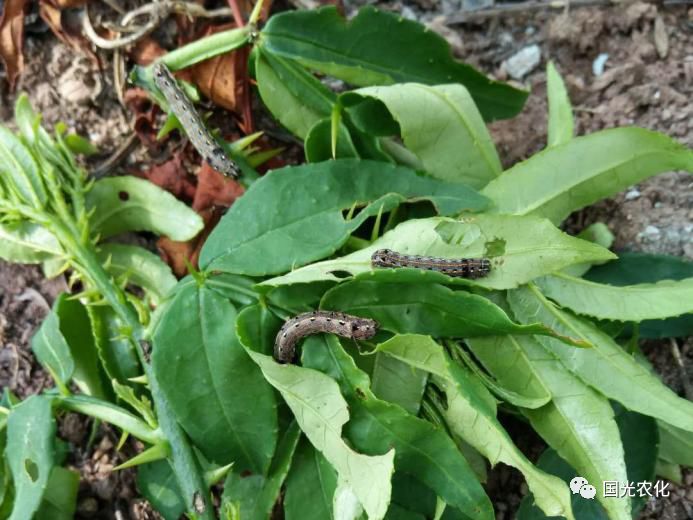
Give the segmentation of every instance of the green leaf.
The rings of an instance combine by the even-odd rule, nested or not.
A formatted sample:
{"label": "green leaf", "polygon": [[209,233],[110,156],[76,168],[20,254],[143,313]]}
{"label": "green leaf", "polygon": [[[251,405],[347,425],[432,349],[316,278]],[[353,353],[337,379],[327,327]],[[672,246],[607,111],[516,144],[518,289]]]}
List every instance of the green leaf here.
{"label": "green leaf", "polygon": [[36,514],[36,519],[65,520],[72,520],[75,515],[77,497],[77,493],[79,488],[79,473],[58,466],[54,466],[51,472],[41,504]]}
{"label": "green leaf", "polygon": [[77,386],[84,394],[104,399],[107,395],[97,354],[97,350],[91,330],[91,326],[86,308],[79,300],[70,300],[66,293],[62,293],[54,304],[54,311],[58,316],[60,333],[67,345],[74,363],[74,370],[72,374],[72,379]]}
{"label": "green leaf", "polygon": [[426,372],[412,367],[397,359],[377,352],[371,376],[371,388],[374,394],[378,399],[396,404],[414,416],[418,415],[424,391],[429,377]]}
{"label": "green leaf", "polygon": [[552,147],[566,143],[572,139],[574,134],[574,124],[572,108],[566,87],[562,79],[553,62],[549,61],[546,68],[547,84],[548,110],[548,136],[547,147]]}
{"label": "green leaf", "polygon": [[202,218],[191,209],[169,193],[148,181],[130,176],[104,178],[96,181],[86,197],[87,210],[92,208],[95,212],[90,221],[92,232],[99,235],[101,239],[129,231],[150,231],[177,241],[185,241],[194,237],[203,227]]}
{"label": "green leaf", "polygon": [[166,520],[179,520],[185,509],[185,505],[180,496],[180,491],[174,474],[168,461],[164,460],[160,460],[155,462],[139,466],[137,472],[137,487],[142,494],[163,517]]}
{"label": "green leaf", "polygon": [[541,337],[536,339],[565,366],[579,378],[606,396],[619,402],[631,410],[657,418],[689,431],[693,431],[693,402],[681,398],[665,385],[645,367],[627,353],[607,335],[589,323],[560,310],[542,296],[536,288],[522,288],[509,293],[508,300],[514,313],[522,322],[539,320],[560,332],[584,339],[595,346],[590,349],[569,349],[552,339]]}
{"label": "green leaf", "polygon": [[280,494],[282,485],[288,473],[301,432],[294,420],[284,434],[278,445],[276,453],[267,475],[242,475],[234,471],[230,473],[224,485],[223,502],[231,502],[237,507],[243,520],[265,520],[271,517],[272,510]]}
{"label": "green leaf", "polygon": [[458,508],[471,518],[486,519],[493,518],[492,506],[469,465],[450,438],[443,430],[406,412],[398,406],[378,399],[370,391],[368,376],[355,366],[354,360],[344,351],[336,337],[312,337],[305,340],[302,359],[304,366],[315,368],[337,380],[343,393],[348,401],[351,418],[345,429],[348,438],[355,447],[367,453],[380,453],[394,446],[396,471],[411,475],[429,487],[451,507]]}
{"label": "green leaf", "polygon": [[658,421],[659,433],[659,457],[669,462],[689,467],[693,467],[693,433],[680,429],[661,421]]}
{"label": "green leaf", "polygon": [[[666,279],[679,280],[693,276],[693,262],[684,258],[671,256],[623,252],[619,252],[619,259],[594,267],[585,274],[584,278],[592,281],[619,286],[643,283],[652,283]],[[639,324],[639,335],[644,338],[681,337],[693,335],[693,314],[688,314],[680,317],[663,320],[648,320]]]}
{"label": "green leaf", "polygon": [[340,16],[333,6],[315,10],[280,13],[272,17],[262,31],[260,44],[265,52],[292,59],[313,70],[339,78],[350,84],[361,86],[414,82],[428,84],[461,83],[469,90],[486,120],[513,117],[522,107],[528,94],[502,83],[491,81],[472,67],[454,60],[449,46],[443,38],[420,24],[371,7],[362,8],[354,18],[348,21]]}
{"label": "green leaf", "polygon": [[[486,201],[464,185],[447,183],[418,176],[411,170],[378,162],[345,159],[285,168],[271,172],[253,184],[243,197],[236,202],[210,235],[201,252],[200,265],[207,269],[219,269],[247,275],[262,275],[278,273],[324,257],[332,253],[347,240],[349,234],[360,226],[368,216],[391,210],[408,199],[413,201],[428,200],[443,214],[483,209]],[[342,211],[355,206],[365,206],[352,220],[345,220]],[[274,208],[270,211],[257,212],[258,207]]]}
{"label": "green leaf", "polygon": [[370,517],[376,519],[383,518],[389,504],[391,488],[390,479],[393,469],[394,450],[390,449],[384,455],[368,456],[353,451],[341,438],[342,426],[349,420],[349,411],[336,383],[329,377],[317,371],[290,365],[280,365],[270,357],[259,353],[263,348],[264,340],[258,337],[259,325],[263,319],[261,309],[257,306],[251,306],[240,312],[237,322],[238,336],[251,357],[259,366],[268,382],[279,391],[293,413],[299,425],[314,447],[321,452],[352,490]]}
{"label": "green leaf", "polygon": [[381,328],[396,333],[428,334],[438,337],[467,337],[497,335],[501,333],[518,334],[556,334],[541,323],[518,325],[511,320],[504,311],[486,298],[463,291],[455,291],[439,284],[408,284],[386,283],[363,280],[355,280],[338,285],[327,292],[321,301],[321,308],[339,310],[344,312],[374,319],[379,322]]}
{"label": "green leaf", "polygon": [[51,399],[35,394],[13,408],[8,419],[7,428],[7,446],[5,454],[9,464],[15,487],[15,501],[10,520],[24,520],[32,518],[40,506],[54,463],[55,422],[52,416]]}
{"label": "green leaf", "polygon": [[39,263],[53,258],[62,254],[61,246],[55,237],[41,225],[23,222],[0,224],[0,258],[14,263]]}
{"label": "green leaf", "polygon": [[0,187],[4,184],[20,197],[22,201],[36,209],[42,208],[47,203],[48,195],[39,166],[30,149],[17,136],[4,126],[0,126]]}
{"label": "green leaf", "polygon": [[378,350],[412,366],[437,376],[434,380],[441,385],[447,396],[447,408],[443,413],[451,430],[488,458],[492,466],[501,462],[516,468],[522,472],[538,504],[547,515],[560,515],[572,520],[569,489],[557,479],[537,469],[522,453],[515,445],[508,434],[496,418],[496,411],[494,399],[482,385],[473,383],[473,374],[452,363],[441,346],[428,336],[410,335],[399,335],[379,345]]}
{"label": "green leaf", "polygon": [[128,282],[144,289],[152,298],[153,304],[158,304],[177,283],[176,279],[169,266],[156,255],[141,247],[114,243],[100,244],[99,258],[106,267],[108,272],[116,278],[121,277],[127,278]]}
{"label": "green leaf", "polygon": [[653,284],[640,284],[620,287],[597,283],[563,274],[557,273],[535,281],[544,294],[562,306],[570,309],[577,313],[603,319],[626,321],[641,321],[647,319],[660,319],[693,312],[693,277],[678,281],[663,281]]}
{"label": "green leaf", "polygon": [[132,343],[127,337],[127,329],[111,308],[106,306],[87,306],[87,312],[90,319],[96,350],[107,378],[116,381],[121,384],[128,384],[128,379],[139,376],[142,372],[136,352]]}
{"label": "green leaf", "polygon": [[564,144],[549,148],[514,166],[486,186],[482,192],[494,201],[496,213],[543,216],[558,224],[572,212],[602,199],[613,195],[658,173],[676,169],[693,171],[693,152],[665,135],[635,127],[610,129],[575,138]]}
{"label": "green leaf", "polygon": [[176,293],[153,336],[152,367],[181,425],[207,458],[222,465],[234,461],[236,470],[265,473],[274,452],[277,431],[276,404],[272,390],[263,380],[260,372],[239,343],[234,334],[235,309],[224,297],[204,286],[190,284]]}
{"label": "green leaf", "polygon": [[[523,413],[540,436],[577,470],[579,474],[595,485],[607,480],[625,482],[627,478],[622,445],[612,408],[604,397],[577,379],[535,339],[529,336],[504,336],[495,338],[476,338],[468,341],[475,355],[492,375],[505,387],[524,395],[539,397],[547,394],[551,396],[551,402],[538,409],[522,409]],[[627,499],[605,498],[598,494],[598,498],[609,513],[612,520],[630,520],[630,503]]]}
{"label": "green leaf", "polygon": [[65,394],[69,394],[68,385],[75,368],[75,363],[69,347],[60,329],[60,320],[55,308],[45,319],[39,329],[32,338],[32,350],[40,363],[51,375],[59,389]]}
{"label": "green leaf", "polygon": [[399,125],[403,142],[421,161],[425,169],[431,176],[450,182],[463,182],[475,188],[481,188],[501,173],[502,167],[490,135],[468,91],[461,85],[441,85],[431,86],[423,84],[407,83],[390,86],[365,88],[343,95],[340,99],[346,105],[367,97],[382,101]]}
{"label": "green leaf", "polygon": [[[633,412],[629,412],[617,405],[615,409],[615,417],[624,444],[628,482],[653,482],[656,457],[657,432],[655,422],[650,418]],[[552,449],[548,449],[541,456],[538,462],[540,468],[563,479],[567,483],[579,474]],[[608,520],[608,516],[600,503],[594,500],[585,500],[578,494],[573,494],[572,499],[573,510],[577,519],[592,520]],[[518,514],[518,520],[542,520],[547,518],[542,512],[532,505],[533,497],[530,493],[523,499]],[[632,498],[633,517],[638,518],[637,514],[645,502],[644,498],[637,496]],[[599,493],[603,492],[602,483],[593,483]]]}
{"label": "green leaf", "polygon": [[339,124],[336,145],[336,153],[334,158],[332,151],[332,123],[331,119],[327,118],[319,121],[311,128],[306,137],[305,142],[305,152],[307,161],[314,163],[325,161],[335,158],[357,158],[361,157],[355,146],[348,129],[344,124]]}
{"label": "green leaf", "polygon": [[[520,217],[480,214],[464,217],[460,221],[438,217],[405,221],[384,235],[370,246],[340,258],[316,263],[263,282],[260,287],[329,280],[340,281],[344,276],[370,272],[373,279],[393,282],[416,283],[434,282],[449,284],[472,285],[496,289],[514,288],[537,277],[548,274],[577,263],[606,260],[616,257],[612,253],[601,247],[563,233],[546,220],[533,217]],[[486,257],[491,259],[492,266],[490,276],[472,281],[458,278],[450,278],[443,274],[405,269],[388,270],[382,269],[372,270],[370,259],[376,249],[387,248],[403,253],[450,258],[473,258]]]}
{"label": "green leaf", "polygon": [[286,490],[284,498],[284,511],[286,520],[322,520],[328,518],[333,518],[333,505],[332,501],[337,485],[337,474],[320,452],[314,449],[309,442],[304,440],[299,443],[286,483]]}
{"label": "green leaf", "polygon": [[337,96],[312,75],[294,62],[272,54],[264,52],[260,46],[255,58],[255,75],[260,95],[263,101],[272,114],[289,130],[295,135],[301,138],[306,138],[311,128],[319,121],[330,116],[331,111]]}

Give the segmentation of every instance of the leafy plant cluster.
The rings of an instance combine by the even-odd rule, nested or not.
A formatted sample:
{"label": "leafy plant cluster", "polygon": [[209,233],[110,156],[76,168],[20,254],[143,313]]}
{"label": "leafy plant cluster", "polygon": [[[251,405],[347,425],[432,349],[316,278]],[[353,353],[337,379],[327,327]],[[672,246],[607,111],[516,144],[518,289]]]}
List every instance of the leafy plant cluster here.
{"label": "leafy plant cluster", "polygon": [[[504,171],[484,121],[515,114],[526,94],[488,79],[452,58],[443,40],[413,23],[367,8],[348,24],[331,9],[275,15],[258,35],[252,27],[214,35],[166,55],[169,66],[191,62],[253,42],[252,66],[263,102],[282,124],[305,143],[307,164],[282,168],[255,180],[208,237],[196,271],[177,283],[161,260],[142,249],[105,240],[126,231],[148,231],[186,241],[202,227],[199,217],[169,195],[146,182],[123,176],[89,182],[72,155],[85,144],[59,127],[51,138],[21,96],[16,107],[17,134],[0,128],[0,256],[15,262],[40,263],[52,276],[70,268],[73,294],[61,296],[31,343],[35,355],[56,381],[56,389],[20,402],[6,390],[0,409],[0,517],[72,518],[78,476],[62,467],[66,448],[55,436],[55,415],[73,410],[112,424],[147,447],[119,468],[137,466],[139,490],[165,518],[267,518],[279,507],[286,518],[493,519],[493,507],[483,488],[488,464],[510,464],[524,475],[530,492],[518,514],[522,520],[549,517],[629,519],[643,504],[628,498],[573,499],[565,481],[578,474],[592,482],[650,480],[657,474],[676,480],[680,465],[693,465],[693,405],[663,385],[637,349],[640,335],[663,337],[691,333],[693,268],[676,258],[612,254],[609,230],[598,223],[571,237],[558,227],[570,213],[665,170],[693,170],[693,153],[662,134],[636,128],[617,128],[575,138],[572,111],[560,77],[549,64],[549,137],[546,149]],[[377,319],[382,329],[374,339],[358,344],[329,335],[304,340],[298,365],[279,365],[270,357],[275,336],[285,319],[317,307]],[[435,257],[489,257],[493,269],[487,278],[469,281],[411,269],[371,269],[370,254],[381,248]],[[529,424],[550,447],[537,464],[527,460],[497,417],[501,411]],[[361,88],[336,94],[310,72],[326,74]],[[220,481],[224,487],[215,509],[209,488]],[[137,76],[147,85],[146,69]]]}

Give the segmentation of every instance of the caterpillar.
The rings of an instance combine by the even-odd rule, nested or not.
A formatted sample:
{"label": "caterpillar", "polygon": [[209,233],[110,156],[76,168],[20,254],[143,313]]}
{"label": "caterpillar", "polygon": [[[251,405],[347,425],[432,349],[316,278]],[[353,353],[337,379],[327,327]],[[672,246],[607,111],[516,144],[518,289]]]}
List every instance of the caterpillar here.
{"label": "caterpillar", "polygon": [[483,277],[489,274],[491,267],[490,260],[486,258],[472,258],[452,259],[414,255],[405,255],[389,249],[379,249],[373,253],[370,264],[374,267],[390,268],[405,267],[409,267],[440,272],[452,277],[460,277],[473,279]]}
{"label": "caterpillar", "polygon": [[190,141],[201,156],[212,168],[229,177],[238,178],[240,172],[239,168],[224,152],[222,148],[205,126],[190,100],[180,88],[167,66],[160,61],[153,65],[153,73],[155,83],[164,96],[171,110],[180,122],[188,136]]}
{"label": "caterpillar", "polygon": [[281,363],[290,363],[294,356],[297,343],[306,336],[319,333],[331,333],[343,337],[353,339],[368,339],[374,336],[380,325],[374,320],[332,311],[313,311],[300,314],[286,321],[277,334],[274,347],[274,358]]}

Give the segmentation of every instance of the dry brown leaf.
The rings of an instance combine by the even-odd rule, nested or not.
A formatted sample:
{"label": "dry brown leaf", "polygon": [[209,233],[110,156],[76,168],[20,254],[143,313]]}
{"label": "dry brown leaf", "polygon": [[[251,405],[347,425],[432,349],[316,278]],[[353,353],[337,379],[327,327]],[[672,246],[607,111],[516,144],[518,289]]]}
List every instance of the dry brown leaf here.
{"label": "dry brown leaf", "polygon": [[0,58],[4,64],[9,85],[10,91],[14,90],[16,82],[24,67],[23,49],[24,33],[24,16],[27,0],[6,0],[0,21]]}
{"label": "dry brown leaf", "polygon": [[[39,0],[39,14],[57,38],[68,46],[85,54],[96,64],[100,67],[100,62],[98,57],[92,48],[92,43],[81,33],[81,27],[74,18],[70,23],[63,19],[63,12],[61,6],[61,0]],[[72,0],[63,0],[68,4]]]}
{"label": "dry brown leaf", "polygon": [[196,189],[193,181],[188,174],[184,164],[182,152],[177,152],[173,154],[172,158],[161,164],[153,165],[150,169],[143,173],[144,177],[154,184],[169,192],[177,198],[185,200],[191,200],[195,197]]}

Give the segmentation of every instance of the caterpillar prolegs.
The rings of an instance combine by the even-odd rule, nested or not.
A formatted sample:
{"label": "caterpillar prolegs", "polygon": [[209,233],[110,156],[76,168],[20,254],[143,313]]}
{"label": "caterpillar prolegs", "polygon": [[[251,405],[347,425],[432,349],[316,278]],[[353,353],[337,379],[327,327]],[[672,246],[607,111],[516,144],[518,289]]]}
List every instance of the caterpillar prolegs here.
{"label": "caterpillar prolegs", "polygon": [[180,122],[193,145],[202,157],[212,168],[229,177],[238,178],[240,171],[238,167],[224,152],[222,148],[205,126],[190,100],[179,87],[174,77],[164,63],[158,61],[153,68],[154,80],[157,86],[164,96],[171,110]]}
{"label": "caterpillar prolegs", "polygon": [[374,336],[377,332],[379,324],[374,320],[332,311],[313,311],[298,315],[285,322],[276,336],[274,348],[274,358],[281,363],[290,363],[294,356],[297,343],[306,336],[321,333],[331,333],[343,337],[353,339],[368,339]]}
{"label": "caterpillar prolegs", "polygon": [[452,277],[460,277],[473,279],[483,277],[489,274],[491,267],[490,260],[485,258],[473,258],[451,259],[426,256],[412,255],[403,254],[387,249],[380,249],[373,253],[370,264],[374,267],[390,268],[407,267],[440,272]]}

